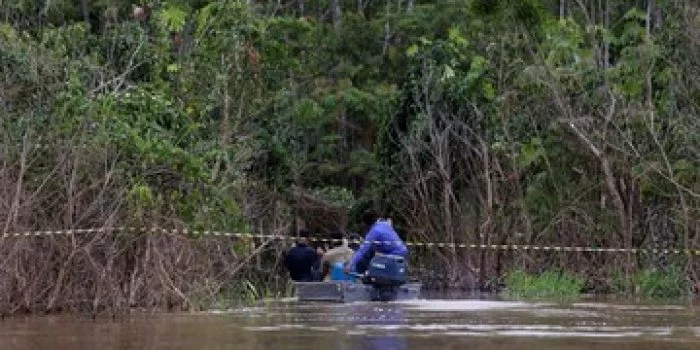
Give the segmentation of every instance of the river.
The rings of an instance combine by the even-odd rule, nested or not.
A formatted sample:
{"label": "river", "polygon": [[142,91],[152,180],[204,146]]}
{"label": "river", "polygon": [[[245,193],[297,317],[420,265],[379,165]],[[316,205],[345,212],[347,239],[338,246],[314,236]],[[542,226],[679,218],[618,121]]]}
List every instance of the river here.
{"label": "river", "polygon": [[651,350],[700,349],[700,327],[698,306],[687,303],[640,303],[605,301],[595,299],[564,303],[552,302],[529,302],[474,298],[470,299],[427,299],[401,303],[305,304],[290,300],[267,301],[256,306],[217,311],[196,313],[140,315],[114,320],[95,320],[72,316],[16,317],[0,321],[0,349],[52,349],[56,350],[81,349],[230,349],[247,350],[270,349],[393,350],[416,349],[528,349],[536,350],[575,349]]}

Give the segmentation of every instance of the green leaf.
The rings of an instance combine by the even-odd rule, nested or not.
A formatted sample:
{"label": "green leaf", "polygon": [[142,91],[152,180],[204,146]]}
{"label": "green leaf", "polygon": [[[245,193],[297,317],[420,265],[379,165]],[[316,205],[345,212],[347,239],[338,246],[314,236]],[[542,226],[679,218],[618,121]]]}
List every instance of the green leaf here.
{"label": "green leaf", "polygon": [[524,168],[529,166],[537,161],[544,154],[543,149],[541,145],[541,139],[537,138],[533,138],[530,142],[522,145],[521,150],[518,161],[520,166]]}
{"label": "green leaf", "polygon": [[207,25],[209,21],[213,16],[213,13],[218,6],[218,2],[212,2],[205,6],[198,11],[196,23],[197,28],[197,32],[201,32]]}
{"label": "green leaf", "polygon": [[444,65],[444,69],[442,79],[445,80],[453,78],[455,75],[455,73],[453,69],[448,65]]}
{"label": "green leaf", "polygon": [[158,16],[161,24],[170,31],[178,32],[182,30],[186,24],[187,18],[187,12],[183,9],[177,6],[173,5],[173,6],[166,8],[160,12],[159,16]]}
{"label": "green leaf", "polygon": [[5,38],[9,40],[16,40],[17,36],[15,30],[11,25],[3,23],[1,24],[0,25],[0,36]]}
{"label": "green leaf", "polygon": [[171,73],[178,72],[180,69],[179,65],[172,63],[174,64],[169,64],[166,68],[167,71]]}
{"label": "green leaf", "polygon": [[418,53],[418,49],[417,45],[413,44],[406,50],[406,54],[408,57],[412,57],[416,55]]}
{"label": "green leaf", "polygon": [[477,56],[473,57],[470,66],[470,68],[466,77],[466,81],[469,85],[474,86],[477,82],[480,77],[486,72],[486,66],[487,62],[485,58],[481,56],[477,55]]}
{"label": "green leaf", "polygon": [[635,165],[631,168],[631,172],[633,176],[637,177],[641,177],[645,175],[646,175],[647,170],[644,164],[645,163],[640,163]]}
{"label": "green leaf", "polygon": [[631,9],[622,17],[626,20],[642,20],[642,21],[646,19],[646,12],[638,8],[635,7]]}
{"label": "green leaf", "polygon": [[494,152],[502,152],[506,151],[506,146],[504,142],[502,141],[496,141],[491,144],[491,150]]}
{"label": "green leaf", "polygon": [[306,98],[300,100],[295,107],[294,116],[295,120],[305,126],[308,127],[321,123],[324,116],[323,109],[313,100]]}
{"label": "green leaf", "polygon": [[686,159],[681,159],[674,162],[673,166],[674,174],[678,182],[686,184],[690,184],[694,182],[698,172],[694,165]]}
{"label": "green leaf", "polygon": [[489,100],[493,100],[496,96],[496,92],[494,87],[492,83],[488,81],[484,81],[482,85],[484,97],[485,97]]}
{"label": "green leaf", "polygon": [[461,33],[459,29],[455,27],[451,27],[448,31],[448,36],[450,41],[456,45],[458,47],[466,47],[468,44],[468,42]]}
{"label": "green leaf", "polygon": [[473,57],[472,62],[471,60],[470,70],[474,70],[483,71],[487,64],[487,60],[483,56],[477,55]]}
{"label": "green leaf", "polygon": [[673,164],[673,170],[677,172],[679,172],[688,171],[693,169],[693,164],[688,161],[685,159],[680,159]]}

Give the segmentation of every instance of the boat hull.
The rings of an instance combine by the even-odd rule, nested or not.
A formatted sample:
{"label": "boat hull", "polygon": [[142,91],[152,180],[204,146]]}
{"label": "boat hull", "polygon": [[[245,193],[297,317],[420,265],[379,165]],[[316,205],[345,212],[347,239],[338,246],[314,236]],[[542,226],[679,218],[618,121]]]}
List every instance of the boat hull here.
{"label": "boat hull", "polygon": [[[367,301],[372,301],[373,286],[357,282],[347,281],[332,281],[330,282],[294,282],[296,294],[299,301],[316,301],[345,303]],[[415,300],[420,297],[422,284],[419,282],[409,282],[397,288],[396,298],[391,301]]]}

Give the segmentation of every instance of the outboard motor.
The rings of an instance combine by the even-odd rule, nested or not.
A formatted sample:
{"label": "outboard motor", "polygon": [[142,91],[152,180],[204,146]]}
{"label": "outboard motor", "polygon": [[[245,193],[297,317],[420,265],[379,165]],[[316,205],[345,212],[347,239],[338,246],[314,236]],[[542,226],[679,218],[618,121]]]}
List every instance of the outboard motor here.
{"label": "outboard motor", "polygon": [[371,259],[369,266],[365,274],[362,278],[362,282],[366,284],[371,285],[373,289],[371,297],[372,301],[391,301],[397,299],[398,290],[400,286],[406,283],[408,279],[405,260],[402,256],[388,255],[377,255]]}

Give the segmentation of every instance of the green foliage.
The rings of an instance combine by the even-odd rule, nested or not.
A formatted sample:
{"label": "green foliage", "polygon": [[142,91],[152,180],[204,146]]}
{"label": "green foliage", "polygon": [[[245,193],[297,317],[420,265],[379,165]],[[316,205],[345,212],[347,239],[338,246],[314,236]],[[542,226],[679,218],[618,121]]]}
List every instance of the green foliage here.
{"label": "green foliage", "polygon": [[688,282],[681,269],[675,267],[671,267],[663,270],[658,270],[646,269],[639,272],[634,278],[634,283],[639,294],[645,297],[656,298],[677,298],[689,295],[690,291]]}
{"label": "green foliage", "polygon": [[181,31],[184,27],[187,21],[188,14],[184,9],[179,6],[175,4],[167,7],[156,13],[156,17],[159,23],[159,25],[167,29],[167,30],[176,32]]}
{"label": "green foliage", "polygon": [[576,297],[581,293],[584,283],[582,278],[562,272],[548,271],[535,275],[529,274],[521,270],[512,270],[507,274],[505,279],[506,289],[505,293],[510,297],[519,298],[539,299],[544,298],[566,299]]}
{"label": "green foliage", "polygon": [[680,267],[673,265],[663,269],[651,268],[646,268],[639,271],[634,276],[626,276],[619,271],[614,275],[612,284],[614,293],[623,294],[639,295],[644,298],[655,299],[677,299],[687,296],[691,294],[690,284]]}
{"label": "green foliage", "polygon": [[192,305],[189,306],[195,310],[224,310],[243,305],[252,305],[264,297],[261,293],[260,289],[249,279],[245,279],[236,283],[230,283],[223,286],[218,285],[216,281],[210,281],[211,285],[204,283],[187,296]]}
{"label": "green foliage", "polygon": [[342,207],[351,208],[355,205],[356,200],[352,192],[345,188],[333,187],[326,187],[314,190],[314,194],[323,199],[329,202]]}

